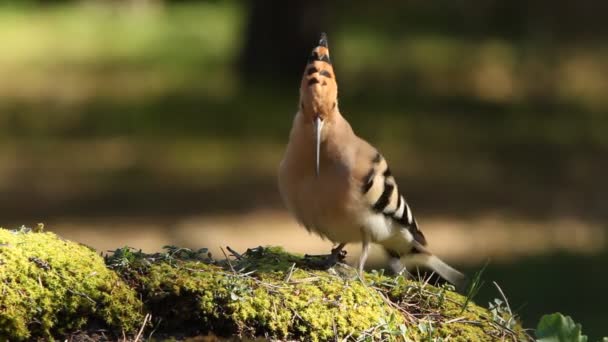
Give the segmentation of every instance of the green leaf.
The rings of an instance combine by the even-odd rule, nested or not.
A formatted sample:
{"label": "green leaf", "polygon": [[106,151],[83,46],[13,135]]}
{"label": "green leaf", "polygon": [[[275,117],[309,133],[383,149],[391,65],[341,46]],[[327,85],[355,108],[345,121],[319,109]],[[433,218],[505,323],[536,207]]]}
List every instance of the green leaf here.
{"label": "green leaf", "polygon": [[570,316],[565,316],[560,313],[555,313],[542,316],[536,331],[537,342],[587,342],[587,336],[581,334],[581,325],[574,322]]}

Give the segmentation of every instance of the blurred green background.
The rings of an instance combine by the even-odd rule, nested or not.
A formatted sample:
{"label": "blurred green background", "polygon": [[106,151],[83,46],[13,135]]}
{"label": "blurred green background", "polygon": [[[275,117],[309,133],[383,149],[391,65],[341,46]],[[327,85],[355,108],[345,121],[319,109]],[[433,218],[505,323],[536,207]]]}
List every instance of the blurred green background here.
{"label": "blurred green background", "polygon": [[[267,1],[34,1],[0,1],[0,226],[8,227],[45,222],[48,229],[103,250],[127,245],[156,251],[166,244],[217,249],[226,245],[244,248],[272,242],[299,252],[327,252],[330,245],[298,227],[284,210],[276,185],[276,172],[297,106],[299,81],[308,54],[322,30],[327,32],[339,86],[340,108],[359,135],[373,142],[387,157],[435,252],[471,274],[489,260],[485,286],[476,301],[483,303],[500,296],[490,281],[498,282],[528,327],[534,327],[541,314],[559,310],[572,316],[592,338],[608,334],[607,253],[608,191],[608,25],[604,25],[608,2],[526,1],[381,1],[377,2]],[[386,267],[378,250],[369,267]],[[348,253],[355,257],[360,246],[351,245]]]}

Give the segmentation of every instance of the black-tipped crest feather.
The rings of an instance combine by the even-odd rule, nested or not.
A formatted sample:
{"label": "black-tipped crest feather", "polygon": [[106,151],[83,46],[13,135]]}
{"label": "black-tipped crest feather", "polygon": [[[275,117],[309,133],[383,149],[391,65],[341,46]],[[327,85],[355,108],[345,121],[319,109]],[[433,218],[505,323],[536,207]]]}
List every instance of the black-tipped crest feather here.
{"label": "black-tipped crest feather", "polygon": [[316,61],[320,61],[325,62],[332,65],[330,57],[328,53],[322,54],[324,55],[319,55],[318,48],[321,47],[326,48],[324,49],[329,50],[328,45],[327,35],[324,31],[321,35],[319,42],[317,47],[313,50],[308,58],[308,63],[311,63]]}
{"label": "black-tipped crest feather", "polygon": [[319,42],[319,46],[324,46],[322,47],[328,48],[328,44],[327,35],[325,32],[322,32],[320,38]]}

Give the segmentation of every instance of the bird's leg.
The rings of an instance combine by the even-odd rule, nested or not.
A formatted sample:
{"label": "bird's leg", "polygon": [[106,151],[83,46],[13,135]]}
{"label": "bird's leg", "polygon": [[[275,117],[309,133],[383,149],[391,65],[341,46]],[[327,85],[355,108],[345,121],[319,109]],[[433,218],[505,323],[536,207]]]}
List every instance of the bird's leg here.
{"label": "bird's leg", "polygon": [[362,275],[366,260],[367,260],[369,253],[370,245],[370,241],[369,237],[365,236],[364,237],[362,244],[362,251],[359,259],[359,263],[358,267],[359,271],[359,274]]}

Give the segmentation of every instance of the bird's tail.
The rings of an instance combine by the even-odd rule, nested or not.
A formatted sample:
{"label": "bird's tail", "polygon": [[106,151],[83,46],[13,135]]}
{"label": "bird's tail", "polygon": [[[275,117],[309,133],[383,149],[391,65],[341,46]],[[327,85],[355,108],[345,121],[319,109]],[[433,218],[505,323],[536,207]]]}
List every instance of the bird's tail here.
{"label": "bird's tail", "polygon": [[453,284],[459,292],[465,291],[467,284],[467,280],[466,276],[443,261],[438,257],[432,254],[424,253],[418,253],[406,256],[404,262],[411,265],[427,267],[435,272],[443,278]]}

